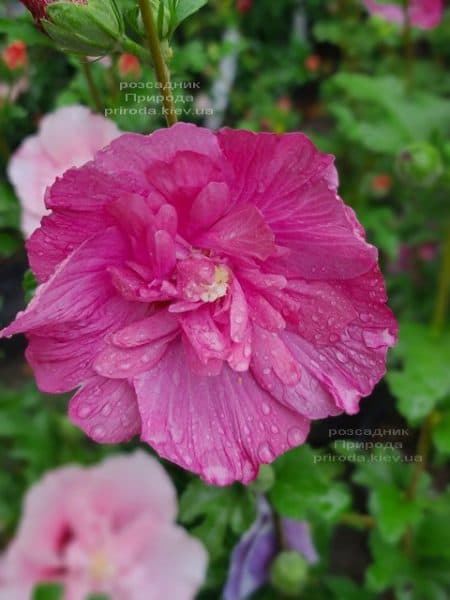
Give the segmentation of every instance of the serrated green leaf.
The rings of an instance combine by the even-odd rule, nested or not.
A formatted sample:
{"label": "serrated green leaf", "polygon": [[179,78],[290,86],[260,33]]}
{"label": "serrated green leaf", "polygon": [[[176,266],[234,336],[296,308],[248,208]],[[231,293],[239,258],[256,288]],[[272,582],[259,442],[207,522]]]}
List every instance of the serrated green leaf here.
{"label": "serrated green leaf", "polygon": [[387,485],[383,485],[372,491],[369,503],[370,510],[377,521],[381,536],[389,543],[394,543],[398,542],[410,526],[414,526],[418,524],[423,515],[423,508],[417,500],[411,501],[406,498],[404,492],[393,486]]}
{"label": "serrated green leaf", "polygon": [[439,337],[434,337],[429,327],[416,323],[403,323],[400,327],[399,343],[394,353],[402,359],[403,365],[399,368],[392,368],[387,375],[387,380],[392,391],[398,400],[398,408],[400,412],[409,422],[416,424],[431,412],[450,392],[450,371],[448,367],[450,363],[450,334],[447,333]]}
{"label": "serrated green leaf", "polygon": [[351,502],[350,494],[345,484],[333,482],[333,477],[337,472],[333,463],[329,464],[322,460],[320,453],[315,453],[307,446],[302,446],[283,455],[274,464],[276,479],[274,485],[270,492],[270,497],[276,509],[284,516],[300,520],[315,514],[328,521],[335,521],[350,506]]}
{"label": "serrated green leaf", "polygon": [[433,441],[437,449],[442,453],[446,455],[450,455],[450,412],[448,412],[443,415],[433,431]]}
{"label": "serrated green leaf", "polygon": [[375,592],[381,592],[397,584],[401,585],[411,579],[411,574],[413,567],[406,556],[400,551],[397,545],[390,545],[380,537],[379,533],[375,531],[370,535],[370,548],[373,559],[373,563],[369,567],[366,573],[366,584],[369,589]]}

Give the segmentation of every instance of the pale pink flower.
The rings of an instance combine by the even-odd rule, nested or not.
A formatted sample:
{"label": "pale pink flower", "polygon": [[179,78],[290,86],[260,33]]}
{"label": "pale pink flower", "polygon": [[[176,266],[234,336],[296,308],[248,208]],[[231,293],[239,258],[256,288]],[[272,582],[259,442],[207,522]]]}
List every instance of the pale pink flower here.
{"label": "pale pink flower", "polygon": [[22,218],[21,225],[24,236],[28,238],[39,225],[41,218],[47,213],[44,202],[46,188],[52,184],[54,180],[72,166],[79,166],[92,159],[95,153],[121,134],[114,122],[100,115],[93,114],[87,107],[75,105],[61,108],[47,115],[41,120],[38,133],[25,139],[11,158],[8,168],[8,176],[14,186],[22,208]]}
{"label": "pale pink flower", "polygon": [[[412,26],[424,29],[430,29],[436,27],[442,19],[443,15],[443,4],[442,0],[410,0],[408,11],[408,18]],[[382,3],[377,0],[364,0],[364,5],[370,13],[378,15],[390,21],[402,24],[405,22],[405,11],[401,5],[397,4],[390,4]]]}
{"label": "pale pink flower", "polygon": [[39,582],[61,583],[65,588],[64,600],[85,600],[90,594],[108,594],[111,600],[160,600],[164,598],[187,600],[194,598],[204,579],[207,561],[206,552],[200,543],[175,524],[177,509],[176,493],[171,481],[160,464],[144,452],[139,451],[129,456],[115,456],[96,466],[88,468],[73,466],[58,469],[48,474],[28,491],[19,530],[1,562],[0,581],[0,599],[5,600],[30,600],[32,587]]}
{"label": "pale pink flower", "polygon": [[260,463],[271,463],[276,456],[305,441],[311,420],[341,413],[357,413],[360,397],[368,395],[385,371],[386,350],[395,343],[396,322],[386,304],[385,286],[377,264],[377,250],[367,242],[354,214],[337,195],[337,178],[332,156],[319,153],[304,134],[262,134],[224,129],[217,133],[182,123],[148,136],[133,134],[123,135],[81,169],[71,169],[50,188],[45,202],[52,211],[28,242],[29,262],[41,285],[27,309],[0,336],[26,332],[30,344],[26,353],[42,390],[57,393],[79,388],[68,409],[72,420],[97,442],[120,443],[138,434],[161,455],[221,486],[237,479],[247,483],[256,476]]}

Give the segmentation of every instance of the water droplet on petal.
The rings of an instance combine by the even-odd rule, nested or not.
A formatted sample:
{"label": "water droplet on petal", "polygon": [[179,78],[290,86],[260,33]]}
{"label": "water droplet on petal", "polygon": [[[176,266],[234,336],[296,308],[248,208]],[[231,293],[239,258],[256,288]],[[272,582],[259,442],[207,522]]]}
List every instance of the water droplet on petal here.
{"label": "water droplet on petal", "polygon": [[337,360],[341,362],[341,363],[345,363],[347,362],[347,358],[346,357],[342,352],[338,351],[337,353],[336,351],[336,356]]}
{"label": "water droplet on petal", "polygon": [[303,432],[298,428],[294,427],[290,429],[289,430],[287,434],[287,439],[288,443],[291,447],[295,447],[299,445],[303,442],[304,438]]}
{"label": "water droplet on petal", "polygon": [[261,407],[262,411],[264,415],[269,415],[271,411],[269,404],[265,403],[263,403]]}
{"label": "water droplet on petal", "polygon": [[258,451],[258,458],[264,463],[268,463],[272,462],[275,456],[269,444],[268,443],[264,443],[259,446]]}
{"label": "water droplet on petal", "polygon": [[102,439],[105,435],[105,428],[100,425],[93,427],[92,434],[93,438],[97,440]]}
{"label": "water droplet on petal", "polygon": [[107,403],[102,407],[101,414],[106,417],[110,415],[112,411],[112,408],[111,404]]}
{"label": "water droplet on petal", "polygon": [[77,411],[77,415],[82,419],[86,418],[92,413],[93,407],[86,404],[84,404],[79,407]]}

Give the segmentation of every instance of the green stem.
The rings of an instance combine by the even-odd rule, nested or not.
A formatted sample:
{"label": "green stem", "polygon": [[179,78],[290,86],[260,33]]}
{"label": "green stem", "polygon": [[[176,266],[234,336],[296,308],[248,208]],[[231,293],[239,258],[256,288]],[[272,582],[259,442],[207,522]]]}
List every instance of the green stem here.
{"label": "green stem", "polygon": [[[419,437],[417,445],[416,456],[422,459],[415,463],[410,482],[406,492],[406,499],[410,502],[414,501],[417,494],[419,483],[422,475],[426,470],[432,443],[432,433],[435,426],[439,420],[439,414],[433,410],[427,417],[423,423],[420,430]],[[411,557],[413,553],[413,531],[410,526],[403,537],[403,546],[406,553]]]}
{"label": "green stem", "polygon": [[447,315],[449,306],[450,288],[450,224],[449,222],[445,235],[440,273],[439,278],[437,295],[432,322],[432,326],[434,333],[438,335],[442,332],[447,321]]}
{"label": "green stem", "polygon": [[80,62],[82,70],[86,80],[93,103],[95,108],[97,112],[101,113],[103,112],[103,108],[100,94],[93,77],[90,63],[86,60],[81,60]]}
{"label": "green stem", "polygon": [[342,524],[348,525],[353,527],[362,528],[373,528],[376,526],[376,522],[374,518],[370,515],[349,512],[342,515],[340,520]]}
{"label": "green stem", "polygon": [[153,64],[157,79],[160,84],[163,97],[164,112],[168,127],[175,124],[177,120],[175,109],[173,102],[172,92],[170,82],[170,75],[161,48],[159,37],[152,10],[149,0],[139,0],[139,4],[141,11],[144,27],[146,31],[149,48],[152,56]]}

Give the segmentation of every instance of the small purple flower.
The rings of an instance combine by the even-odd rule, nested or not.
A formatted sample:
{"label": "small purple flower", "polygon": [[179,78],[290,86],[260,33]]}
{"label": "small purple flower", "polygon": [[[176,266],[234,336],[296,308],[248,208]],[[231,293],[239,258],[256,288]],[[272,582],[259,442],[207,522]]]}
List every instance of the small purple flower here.
{"label": "small purple flower", "polygon": [[[257,506],[257,518],[249,530],[242,537],[234,549],[231,556],[228,578],[223,595],[223,600],[245,600],[261,586],[268,581],[271,564],[280,550],[274,515],[268,503],[264,497],[260,495]],[[281,519],[281,530],[280,534],[283,540],[284,549],[298,552],[310,564],[316,563],[319,559],[312,541],[309,524],[289,519]]]}

